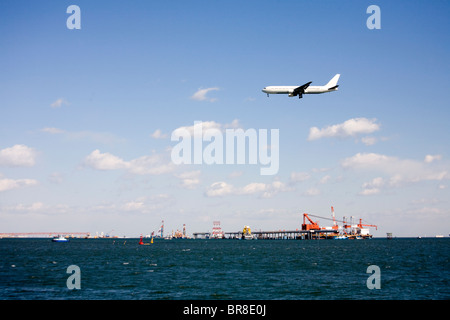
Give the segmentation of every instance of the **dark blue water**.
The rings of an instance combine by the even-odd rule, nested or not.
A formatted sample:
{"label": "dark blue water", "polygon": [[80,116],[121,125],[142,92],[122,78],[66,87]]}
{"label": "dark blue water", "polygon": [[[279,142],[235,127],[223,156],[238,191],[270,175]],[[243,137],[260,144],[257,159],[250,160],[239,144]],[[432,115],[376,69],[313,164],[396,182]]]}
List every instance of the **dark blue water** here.
{"label": "dark blue water", "polygon": [[[168,299],[183,300],[187,299],[286,300],[319,299],[399,299],[403,300],[422,299],[450,299],[450,270],[449,265],[450,239],[296,240],[155,240],[154,245],[138,246],[138,239],[72,239],[67,243],[54,243],[49,239],[0,239],[0,299],[118,299],[122,300],[141,299]],[[80,289],[69,290],[65,281],[72,275],[66,272],[70,264],[80,267]],[[365,273],[371,264],[380,267],[380,289],[367,289],[367,279],[371,274]]]}

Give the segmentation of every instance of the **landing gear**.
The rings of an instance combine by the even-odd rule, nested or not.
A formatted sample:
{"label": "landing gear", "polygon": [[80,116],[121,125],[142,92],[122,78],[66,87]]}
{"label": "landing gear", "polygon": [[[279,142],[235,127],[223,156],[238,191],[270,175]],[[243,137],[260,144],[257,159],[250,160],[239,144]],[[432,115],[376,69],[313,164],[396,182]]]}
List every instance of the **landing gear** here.
{"label": "landing gear", "polygon": [[300,100],[302,98],[302,94],[301,94],[298,95]]}
{"label": "landing gear", "polygon": [[269,97],[269,93],[267,93],[267,97]]}

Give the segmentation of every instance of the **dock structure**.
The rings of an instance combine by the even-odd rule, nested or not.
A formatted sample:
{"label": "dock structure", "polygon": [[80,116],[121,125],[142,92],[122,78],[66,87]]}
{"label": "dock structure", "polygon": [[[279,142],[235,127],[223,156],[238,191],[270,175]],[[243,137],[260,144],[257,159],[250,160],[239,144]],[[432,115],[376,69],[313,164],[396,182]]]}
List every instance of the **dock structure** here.
{"label": "dock structure", "polygon": [[[252,231],[253,238],[260,240],[299,240],[326,239],[334,237],[338,232],[335,230],[279,230],[277,231]],[[224,232],[224,239],[242,239],[243,235],[243,231],[239,231],[235,232]],[[194,239],[208,239],[212,238],[210,232],[194,232],[193,235]]]}
{"label": "dock structure", "polygon": [[49,232],[26,232],[18,233],[14,232],[6,233],[0,233],[0,238],[51,238],[56,237],[62,235],[69,237],[78,237],[82,238],[90,236],[90,232],[56,232],[53,231]]}
{"label": "dock structure", "polygon": [[[376,225],[363,223],[361,218],[358,225],[353,222],[353,216],[350,217],[350,224],[344,216],[342,221],[336,219],[333,205],[331,209],[332,214],[331,218],[323,217],[307,213],[303,213],[303,222],[301,225],[301,229],[291,230],[265,231],[251,231],[250,227],[246,225],[242,231],[232,232],[221,232],[222,239],[255,239],[268,240],[272,239],[276,240],[281,239],[309,240],[314,239],[368,239],[372,238],[368,228],[364,227],[374,227],[377,229]],[[193,233],[195,239],[202,238],[200,239],[219,238],[215,236],[218,222],[214,222],[213,234],[209,232]],[[327,227],[323,227],[319,226],[319,221],[314,221],[310,218],[313,217],[332,221],[334,225]],[[342,227],[339,227],[338,222],[343,222]]]}

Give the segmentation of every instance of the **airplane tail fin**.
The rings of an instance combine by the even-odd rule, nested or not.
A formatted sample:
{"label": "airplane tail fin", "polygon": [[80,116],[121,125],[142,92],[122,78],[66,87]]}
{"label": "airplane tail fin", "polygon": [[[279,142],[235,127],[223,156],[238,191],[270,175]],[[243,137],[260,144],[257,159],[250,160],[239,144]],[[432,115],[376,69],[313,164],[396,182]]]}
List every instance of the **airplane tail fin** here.
{"label": "airplane tail fin", "polygon": [[340,74],[336,74],[325,86],[328,90],[337,89],[338,85],[337,86],[338,79],[339,81]]}

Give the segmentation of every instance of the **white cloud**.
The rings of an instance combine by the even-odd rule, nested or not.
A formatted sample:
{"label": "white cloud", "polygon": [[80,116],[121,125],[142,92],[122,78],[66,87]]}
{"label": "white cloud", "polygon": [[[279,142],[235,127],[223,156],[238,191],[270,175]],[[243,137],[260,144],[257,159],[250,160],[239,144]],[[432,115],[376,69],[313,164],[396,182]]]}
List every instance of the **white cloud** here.
{"label": "white cloud", "polygon": [[181,185],[183,188],[190,189],[194,189],[200,182],[199,175],[200,177],[201,171],[200,170],[194,171],[184,172],[180,174],[174,175],[181,180]]}
{"label": "white cloud", "polygon": [[290,182],[293,183],[301,182],[307,180],[311,177],[311,175],[305,172],[291,172],[290,178]]}
{"label": "white cloud", "polygon": [[371,182],[365,182],[362,187],[364,189],[359,193],[362,195],[371,195],[380,193],[380,188],[384,186],[385,182],[383,178],[381,177],[376,177],[378,178],[374,178]]}
{"label": "white cloud", "polygon": [[351,157],[344,159],[340,164],[345,168],[368,169],[374,168],[380,170],[389,169],[385,167],[389,164],[397,161],[397,159],[393,157],[387,157],[389,156],[373,153],[358,153]]}
{"label": "white cloud", "polygon": [[275,180],[277,181],[274,181],[270,184],[266,184],[266,187],[262,195],[260,195],[264,198],[270,198],[279,193],[280,192],[292,191],[293,189],[288,187],[282,182]]}
{"label": "white cloud", "polygon": [[370,182],[364,184],[362,194],[374,194],[379,192],[382,186],[391,187],[398,187],[407,183],[415,183],[423,181],[438,181],[450,179],[448,168],[440,166],[434,166],[428,163],[409,159],[401,159],[394,157],[373,153],[359,153],[351,157],[345,159],[341,162],[341,166],[346,169],[360,170],[367,171],[372,171],[382,173],[388,176],[385,180],[380,177],[375,179]]}
{"label": "white cloud", "polygon": [[[17,217],[17,214],[29,214],[30,218],[39,216],[39,220],[45,219],[44,216],[52,216],[52,219],[57,215],[65,216],[71,212],[73,208],[68,205],[64,204],[59,204],[49,205],[44,203],[40,201],[37,201],[30,204],[21,203],[17,203],[13,205],[7,206],[2,207],[2,210],[6,213],[12,214]],[[80,207],[76,207],[77,217],[78,217]],[[30,228],[34,229],[37,225],[34,225]],[[20,217],[19,220],[24,218]],[[34,222],[28,222],[32,224]],[[17,222],[20,223],[25,223],[23,222]]]}
{"label": "white cloud", "polygon": [[202,133],[203,137],[207,130],[214,129],[218,130],[222,132],[229,128],[240,128],[239,119],[235,119],[230,123],[226,124],[222,124],[214,121],[200,121],[196,122],[191,126],[183,126],[178,128],[174,130],[172,134],[177,135],[181,135],[182,131],[187,131],[192,137],[199,138],[198,134]]}
{"label": "white cloud", "polygon": [[48,133],[53,134],[61,134],[65,132],[64,130],[58,128],[52,127],[47,127],[42,129],[39,131]]}
{"label": "white cloud", "polygon": [[319,182],[321,184],[326,184],[331,178],[331,176],[330,175],[326,175],[322,177]]}
{"label": "white cloud", "polygon": [[142,201],[132,201],[125,203],[122,208],[123,210],[128,211],[133,211],[142,209],[144,206],[144,202]]}
{"label": "white cloud", "polygon": [[173,171],[174,165],[170,162],[165,164],[163,157],[160,155],[143,156],[129,161],[126,161],[116,156],[109,153],[101,153],[98,149],[95,150],[84,159],[84,165],[98,170],[114,170],[125,169],[132,174],[145,175],[157,175],[167,173]]}
{"label": "white cloud", "polygon": [[244,186],[239,188],[225,182],[215,182],[206,190],[205,195],[209,197],[218,197],[228,195],[252,195],[256,194],[263,198],[270,198],[281,192],[293,190],[283,183],[277,180],[270,183],[260,183],[256,182],[250,183]]}
{"label": "white cloud", "polygon": [[326,127],[322,129],[315,127],[310,128],[310,132],[307,140],[315,140],[326,137],[345,137],[354,136],[360,134],[366,134],[374,132],[380,129],[380,125],[376,123],[376,119],[358,118],[354,118],[346,121],[342,123]]}
{"label": "white cloud", "polygon": [[59,108],[63,106],[64,105],[69,105],[69,103],[64,99],[63,98],[59,98],[50,105],[53,108]]}
{"label": "white cloud", "polygon": [[161,130],[159,129],[157,129],[151,136],[152,138],[157,139],[164,139],[168,137],[168,135],[167,134],[163,134]]}
{"label": "white cloud", "polygon": [[6,207],[6,211],[17,212],[31,212],[40,211],[47,207],[41,202],[35,202],[30,205],[22,204],[17,204],[13,206]]}
{"label": "white cloud", "polygon": [[162,155],[154,154],[156,155],[152,155],[144,156],[132,160],[128,162],[128,169],[130,173],[141,175],[158,175],[172,172],[174,170],[174,166],[172,162],[165,161]]}
{"label": "white cloud", "polygon": [[227,123],[223,124],[213,121],[195,121],[194,125],[188,126],[183,126],[176,129],[172,132],[172,136],[183,136],[183,133],[187,131],[191,137],[196,138],[204,138],[208,131],[209,130],[218,130],[224,134],[225,130],[230,128],[235,129],[241,127],[238,119],[234,119],[231,123]]}
{"label": "white cloud", "polygon": [[210,187],[206,190],[205,195],[209,197],[219,197],[231,194],[233,193],[234,187],[231,185],[225,182],[213,182]]}
{"label": "white cloud", "polygon": [[253,194],[258,193],[265,192],[268,187],[269,186],[264,183],[258,183],[254,182],[256,183],[251,183],[236,191],[237,193],[242,194]]}
{"label": "white cloud", "polygon": [[320,195],[320,190],[316,188],[312,187],[314,188],[311,188],[304,192],[303,195],[310,196],[316,196]]}
{"label": "white cloud", "polygon": [[115,170],[120,169],[129,168],[130,164],[122,159],[109,153],[102,153],[97,149],[87,156],[84,161],[84,164],[95,169],[100,170]]}
{"label": "white cloud", "polygon": [[368,137],[370,136],[361,138],[361,142],[362,142],[366,145],[368,146],[373,145],[377,142],[377,139],[374,137]]}
{"label": "white cloud", "polygon": [[201,89],[201,88],[191,96],[191,99],[199,101],[206,101],[213,102],[217,101],[217,98],[210,98],[206,97],[206,94],[211,91],[217,91],[220,89],[217,87],[210,87],[212,88]]}
{"label": "white cloud", "polygon": [[15,167],[31,167],[35,165],[36,158],[37,154],[34,149],[24,145],[14,145],[13,147],[7,148],[0,150],[0,166]]}
{"label": "white cloud", "polygon": [[0,192],[15,189],[21,188],[29,186],[33,186],[38,184],[38,181],[33,179],[18,179],[16,180],[4,178],[5,179],[0,179]]}
{"label": "white cloud", "polygon": [[149,197],[145,196],[139,198],[135,200],[128,201],[120,205],[111,205],[111,209],[108,208],[108,206],[104,207],[97,207],[98,210],[102,211],[106,210],[109,211],[118,209],[131,212],[135,211],[143,213],[148,213],[156,211],[171,205],[173,199],[169,195],[165,194],[156,194],[158,195],[153,195]]}
{"label": "white cloud", "polygon": [[314,168],[313,167],[312,172],[317,173],[321,173],[326,172],[332,170],[329,168]]}
{"label": "white cloud", "polygon": [[424,161],[424,162],[429,163],[433,162],[434,161],[440,160],[442,159],[442,155],[426,155]]}

